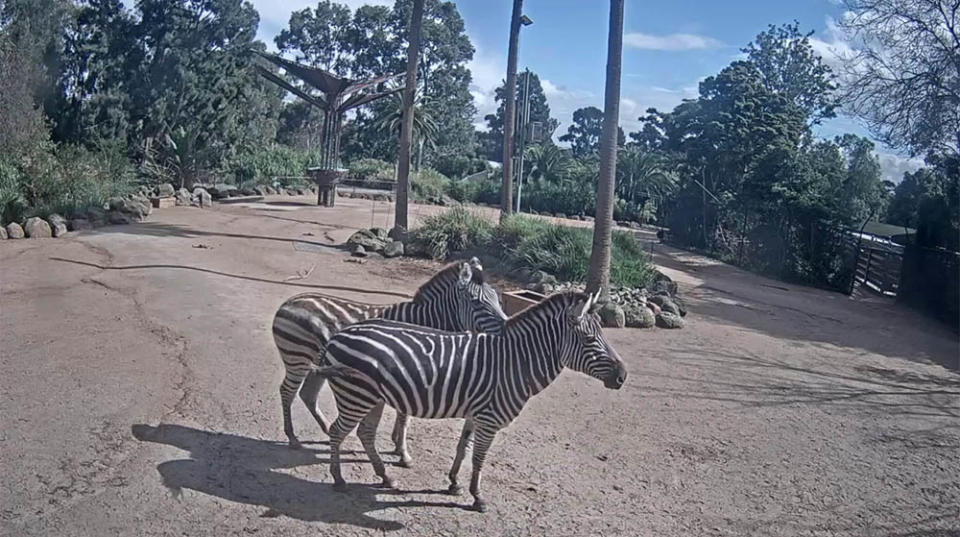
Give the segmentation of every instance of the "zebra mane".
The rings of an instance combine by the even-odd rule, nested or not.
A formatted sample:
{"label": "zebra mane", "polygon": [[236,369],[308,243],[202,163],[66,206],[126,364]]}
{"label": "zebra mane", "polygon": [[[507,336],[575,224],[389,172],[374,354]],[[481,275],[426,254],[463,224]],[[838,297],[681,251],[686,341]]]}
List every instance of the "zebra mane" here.
{"label": "zebra mane", "polygon": [[[422,300],[425,293],[429,290],[456,282],[459,277],[460,268],[462,261],[458,261],[449,264],[436,273],[432,278],[418,288],[412,300],[414,302],[418,302]],[[485,279],[483,270],[478,268],[473,268],[471,282],[478,284],[485,284]]]}
{"label": "zebra mane", "polygon": [[504,330],[512,326],[522,323],[525,319],[539,316],[562,310],[571,305],[583,300],[589,299],[589,295],[583,292],[571,291],[565,291],[559,293],[553,294],[536,304],[515,314],[506,320]]}

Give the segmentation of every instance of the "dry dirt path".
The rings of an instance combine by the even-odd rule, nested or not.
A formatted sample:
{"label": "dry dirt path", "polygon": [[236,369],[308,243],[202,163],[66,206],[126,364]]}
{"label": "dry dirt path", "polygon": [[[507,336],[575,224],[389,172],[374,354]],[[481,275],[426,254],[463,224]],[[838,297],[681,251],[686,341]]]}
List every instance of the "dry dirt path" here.
{"label": "dry dirt path", "polygon": [[[658,244],[654,259],[679,282],[691,310],[685,330],[610,330],[610,336],[632,372],[626,387],[615,393],[580,375],[566,372],[497,438],[484,479],[492,510],[483,515],[462,510],[471,500],[441,495],[459,427],[454,421],[414,421],[409,432],[415,467],[391,470],[403,489],[394,493],[358,485],[345,495],[331,491],[324,442],[293,452],[283,443],[277,389],[282,370],[268,331],[272,314],[284,299],[315,285],[410,293],[438,267],[430,262],[372,259],[362,266],[343,262],[344,256],[323,246],[343,241],[353,229],[390,221],[389,205],[341,198],[333,211],[272,197],[264,202],[220,205],[211,210],[179,208],[156,211],[147,223],[69,234],[65,239],[0,241],[0,534],[5,535],[439,535],[921,535],[941,537],[960,534],[960,385],[957,335],[892,305],[855,302],[843,296],[774,282]],[[297,406],[294,418],[303,439],[323,440],[307,413]],[[372,471],[366,463],[345,465],[347,481],[374,483]],[[397,297],[340,290],[330,294],[390,303]],[[332,397],[324,395],[325,412],[332,414]],[[314,267],[308,278],[284,280]],[[416,206],[417,217],[439,209]],[[380,447],[390,446],[386,431],[381,431]],[[360,450],[354,437],[346,448]]]}

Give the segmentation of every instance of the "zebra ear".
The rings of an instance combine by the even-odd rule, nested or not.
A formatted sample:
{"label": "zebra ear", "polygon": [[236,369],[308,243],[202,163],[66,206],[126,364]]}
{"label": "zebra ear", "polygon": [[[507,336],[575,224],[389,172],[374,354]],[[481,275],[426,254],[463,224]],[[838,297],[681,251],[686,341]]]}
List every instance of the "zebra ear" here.
{"label": "zebra ear", "polygon": [[458,279],[458,285],[464,287],[468,285],[471,281],[473,277],[473,272],[469,262],[461,263],[460,268]]}
{"label": "zebra ear", "polygon": [[473,270],[478,271],[483,271],[483,267],[479,259],[475,256],[469,260],[469,263]]}

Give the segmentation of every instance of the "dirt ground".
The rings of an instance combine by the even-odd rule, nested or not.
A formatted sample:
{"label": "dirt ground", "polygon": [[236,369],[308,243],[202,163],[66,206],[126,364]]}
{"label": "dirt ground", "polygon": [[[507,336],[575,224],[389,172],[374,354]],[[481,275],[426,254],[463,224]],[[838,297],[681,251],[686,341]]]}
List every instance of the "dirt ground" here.
{"label": "dirt ground", "polygon": [[[355,437],[347,440],[346,479],[358,484],[343,494],[332,491],[323,434],[298,402],[293,417],[307,448],[289,450],[283,435],[277,390],[283,371],[269,332],[272,315],[285,298],[315,286],[352,287],[324,292],[359,300],[390,303],[401,298],[356,290],[412,293],[439,265],[422,261],[372,259],[360,266],[325,245],[343,242],[353,229],[392,222],[388,204],[340,198],[336,209],[313,207],[307,199],[271,198],[263,201],[155,211],[146,223],[70,234],[63,239],[0,241],[0,535],[209,535],[643,535],[660,536],[755,535],[960,536],[960,382],[957,335],[907,310],[768,280],[695,255],[654,245],[655,261],[678,281],[691,309],[685,330],[608,330],[631,375],[622,391],[610,391],[585,376],[567,371],[499,435],[489,456],[484,485],[491,509],[484,515],[465,510],[472,499],[443,495],[460,422],[414,420],[409,431],[414,467],[390,469],[402,489],[390,492],[368,486],[377,481]],[[380,447],[390,448],[388,427],[380,428]],[[332,395],[322,395],[328,417],[333,415]],[[416,218],[437,209],[414,206]]]}

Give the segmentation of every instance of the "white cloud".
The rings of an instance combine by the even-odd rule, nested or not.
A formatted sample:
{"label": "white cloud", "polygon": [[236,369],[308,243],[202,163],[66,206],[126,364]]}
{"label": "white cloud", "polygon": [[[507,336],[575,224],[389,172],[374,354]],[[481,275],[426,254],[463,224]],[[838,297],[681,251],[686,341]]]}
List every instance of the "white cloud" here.
{"label": "white cloud", "polygon": [[836,20],[832,16],[827,16],[825,22],[826,30],[822,33],[823,38],[811,36],[809,42],[815,53],[822,57],[825,63],[831,67],[837,73],[841,73],[844,59],[852,57],[855,52]]}
{"label": "white cloud", "polygon": [[472,80],[470,86],[470,92],[473,97],[477,113],[478,123],[482,123],[486,131],[486,127],[482,118],[488,114],[495,113],[497,107],[495,99],[495,91],[502,83],[506,73],[506,68],[501,57],[483,49],[478,45],[478,41],[471,37],[471,42],[475,44],[475,52],[473,58],[467,65],[472,75]]}
{"label": "white cloud", "polygon": [[924,166],[923,160],[919,158],[909,158],[890,153],[877,151],[876,153],[881,166],[882,178],[897,184],[902,180],[905,172],[913,172]]}
{"label": "white cloud", "polygon": [[541,79],[541,86],[543,90],[545,96],[549,97],[554,96],[559,96],[566,91],[559,87],[549,80],[544,78],[545,79]]}
{"label": "white cloud", "polygon": [[624,44],[631,47],[647,50],[672,51],[699,50],[721,47],[723,43],[710,37],[693,34],[677,33],[659,36],[637,32],[624,34]]}

